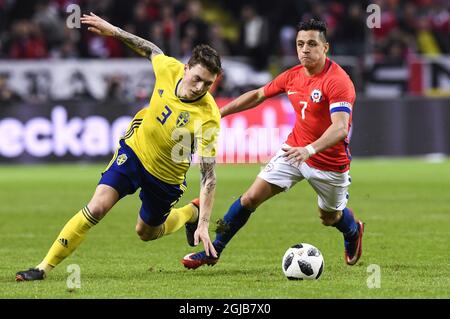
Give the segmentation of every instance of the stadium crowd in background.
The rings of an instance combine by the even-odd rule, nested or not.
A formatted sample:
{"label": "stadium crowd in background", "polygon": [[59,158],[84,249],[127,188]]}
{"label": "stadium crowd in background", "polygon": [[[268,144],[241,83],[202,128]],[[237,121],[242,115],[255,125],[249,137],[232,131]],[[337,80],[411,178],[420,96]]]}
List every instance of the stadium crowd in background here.
{"label": "stadium crowd in background", "polygon": [[[315,1],[279,0],[277,7],[266,1],[232,1],[218,0],[210,1],[188,0],[133,0],[125,1],[103,0],[40,0],[36,1],[18,0],[0,0],[0,58],[7,59],[74,58],[110,58],[135,56],[115,39],[106,39],[90,34],[85,30],[75,32],[64,25],[68,15],[66,9],[69,4],[78,4],[83,13],[93,11],[141,37],[151,39],[169,54],[180,57],[187,55],[195,45],[202,43],[210,44],[225,56],[246,56],[250,58],[253,66],[260,69],[267,68],[267,57],[273,55],[295,56],[295,28],[298,21],[314,17],[326,21],[330,30],[330,40],[335,44],[331,49],[331,55],[347,55],[360,56],[364,53],[372,53],[378,58],[402,59],[411,53],[434,55],[450,53],[450,17],[448,1],[442,0]],[[381,28],[369,30],[366,26],[366,8],[370,3],[379,4],[381,11]]]}
{"label": "stadium crowd in background", "polygon": [[[297,22],[316,18],[326,22],[329,30],[328,39],[333,44],[328,54],[337,61],[341,58],[351,62],[341,64],[354,81],[358,92],[366,93],[368,83],[372,80],[374,64],[407,67],[422,57],[444,56],[450,52],[450,7],[446,0],[388,0],[358,1],[278,0],[278,5],[273,6],[270,1],[184,0],[131,0],[127,1],[111,0],[0,0],[0,61],[41,61],[45,59],[54,59],[59,62],[80,61],[88,59],[100,59],[104,61],[114,58],[129,60],[138,57],[115,38],[104,38],[89,32],[85,28],[69,29],[66,21],[77,22],[69,16],[74,12],[70,5],[78,5],[82,13],[94,12],[131,33],[152,41],[168,54],[185,62],[194,46],[201,43],[210,44],[224,59],[224,74],[214,89],[214,96],[235,96],[260,86],[271,77],[296,64],[297,56],[295,44]],[[81,72],[74,72],[69,81],[73,91],[71,96],[60,97],[53,93],[59,89],[49,87],[57,82],[47,71],[22,72],[20,79],[4,68],[0,70],[0,98],[1,102],[40,101],[83,98],[100,100],[104,97],[93,96],[93,81]],[[105,98],[116,98],[129,101],[146,100],[151,93],[151,79],[143,77],[139,83],[131,82],[129,75],[118,73],[103,75],[97,71],[97,79],[102,76],[101,86],[106,86]],[[380,10],[380,28],[368,28],[367,23],[371,11],[366,11],[370,4],[376,4]],[[3,62],[2,66],[7,67],[9,63]]]}

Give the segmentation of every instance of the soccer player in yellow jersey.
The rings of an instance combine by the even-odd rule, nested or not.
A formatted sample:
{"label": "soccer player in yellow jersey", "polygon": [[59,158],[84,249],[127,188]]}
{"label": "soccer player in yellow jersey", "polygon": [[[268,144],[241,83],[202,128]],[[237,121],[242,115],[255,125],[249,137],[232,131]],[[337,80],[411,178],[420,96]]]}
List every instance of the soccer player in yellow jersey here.
{"label": "soccer player in yellow jersey", "polygon": [[[142,202],[136,226],[136,232],[143,241],[154,240],[174,232],[185,225],[188,242],[192,247],[202,241],[206,252],[217,258],[217,254],[208,234],[209,221],[212,209],[216,183],[215,170],[215,158],[217,139],[220,123],[220,115],[217,105],[208,90],[221,72],[221,61],[216,51],[207,45],[201,45],[194,48],[192,56],[186,65],[164,54],[155,44],[126,32],[91,13],[82,17],[81,22],[88,26],[88,30],[100,35],[116,37],[140,54],[151,60],[156,79],[154,90],[148,106],[137,113],[120,142],[120,146],[102,176],[90,202],[73,217],[63,228],[42,262],[34,268],[18,272],[16,276],[16,281],[42,280],[57,265],[74,251],[84,239],[89,229],[100,221],[121,198],[141,188],[139,196]],[[199,157],[201,174],[200,200],[177,209],[173,208],[186,189],[185,175],[191,163],[191,158],[197,148]]]}

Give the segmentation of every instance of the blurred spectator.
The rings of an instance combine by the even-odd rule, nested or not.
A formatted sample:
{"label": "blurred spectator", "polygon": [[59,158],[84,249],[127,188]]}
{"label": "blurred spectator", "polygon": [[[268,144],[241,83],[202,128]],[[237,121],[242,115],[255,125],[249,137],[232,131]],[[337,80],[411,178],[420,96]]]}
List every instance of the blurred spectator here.
{"label": "blurred spectator", "polygon": [[124,90],[125,92],[124,85],[125,80],[122,76],[118,75],[113,75],[106,78],[106,82],[107,88],[105,98],[105,100],[111,99],[112,100],[121,100],[125,97]]}
{"label": "blurred spectator", "polygon": [[297,31],[295,27],[291,26],[283,26],[280,31],[279,37],[280,39],[280,44],[281,54],[284,56],[294,56],[297,54],[296,47],[296,41]]}
{"label": "blurred spectator", "polygon": [[150,27],[148,39],[151,39],[151,42],[158,46],[158,47],[162,49],[163,52],[167,53],[168,49],[168,43],[166,43],[164,36],[164,31],[161,22],[157,21],[156,21]]}
{"label": "blurred spectator", "polygon": [[[179,15],[179,22],[180,40],[183,42],[187,41],[191,42],[189,46],[194,47],[199,44],[208,43],[208,25],[201,17],[202,6],[200,0],[190,0],[187,5],[186,10]],[[186,54],[186,52],[182,52],[182,54]]]}
{"label": "blurred spectator", "polygon": [[83,12],[86,13],[93,12],[99,15],[108,16],[112,15],[113,4],[118,0],[78,0],[79,4],[82,9]]}
{"label": "blurred spectator", "polygon": [[[305,12],[301,18],[301,20],[306,21],[312,19],[312,18],[321,20],[325,22],[328,28],[327,33],[327,37],[330,42],[333,42],[334,33],[338,25],[338,19],[337,15],[344,8],[337,3],[334,2],[330,3],[335,6],[328,5],[322,1],[316,0],[310,0],[310,12]],[[335,10],[330,10],[333,8]]]}
{"label": "blurred spectator", "polygon": [[366,26],[365,23],[365,18],[362,7],[360,3],[352,3],[347,9],[345,16],[337,25],[335,35],[330,49],[332,54],[339,55],[346,55],[361,56],[364,52],[364,43]]}
{"label": "blurred spectator", "polygon": [[43,36],[40,28],[36,25],[26,20],[22,20],[15,23],[12,27],[11,39],[9,45],[9,50],[8,57],[15,59],[33,59],[46,58],[48,54],[46,42]]}
{"label": "blurred spectator", "polygon": [[[1,41],[2,35],[6,28],[6,18],[7,10],[6,6],[7,4],[6,0],[0,0],[0,45],[1,45]],[[0,53],[1,51],[1,47],[0,48]]]}
{"label": "blurred spectator", "polygon": [[21,97],[13,91],[8,87],[7,76],[2,74],[0,74],[0,105],[4,103],[12,102],[16,102],[21,100]]}
{"label": "blurred spectator", "polygon": [[45,35],[47,45],[50,49],[55,46],[61,44],[64,34],[64,22],[59,16],[58,9],[57,5],[50,0],[42,0],[37,2],[35,12],[33,15],[32,20],[35,24],[39,26],[42,31]]}
{"label": "blurred spectator", "polygon": [[160,16],[160,6],[161,1],[159,0],[144,0],[144,2],[146,5],[146,12],[147,16],[150,21],[157,20]]}
{"label": "blurred spectator", "polygon": [[[69,4],[79,4],[82,13],[95,12],[123,29],[155,43],[167,54],[186,61],[195,45],[202,43],[210,44],[223,56],[245,56],[256,74],[268,73],[278,68],[285,68],[297,63],[296,39],[298,22],[314,18],[322,19],[327,23],[331,57],[339,55],[353,56],[350,60],[359,65],[363,65],[365,56],[376,64],[404,65],[416,54],[431,56],[450,54],[450,11],[448,0],[340,0],[279,0],[272,2],[253,0],[239,1],[217,0],[77,0],[0,0],[0,59],[33,59],[54,58],[58,59],[85,58],[137,58],[137,54],[112,37],[100,37],[82,28],[69,29],[65,23],[68,16],[66,9]],[[130,79],[113,76],[107,79],[108,97],[130,99],[146,99],[151,93],[152,84],[146,77],[147,73],[143,72],[142,80],[131,85]],[[51,98],[49,77],[46,73],[32,71],[26,74],[30,92],[25,99],[40,100]],[[251,80],[235,81],[243,78],[224,74],[222,80],[217,83],[216,94],[237,95],[254,87],[244,88]],[[72,76],[69,90],[76,96],[89,98],[93,96],[82,73]],[[369,29],[366,24],[368,15],[366,9],[369,4],[378,4],[381,9],[381,27]],[[0,77],[0,101],[21,99],[8,88],[5,76]],[[242,59],[227,59],[228,63],[235,60],[241,63]]]}
{"label": "blurred spectator", "polygon": [[57,58],[76,58],[80,56],[78,45],[80,41],[81,37],[79,32],[74,32],[66,27],[63,27],[63,39],[61,45],[57,48],[53,48],[50,53],[52,57]]}
{"label": "blurred spectator", "polygon": [[60,49],[56,51],[52,55],[53,58],[69,59],[70,58],[78,58],[79,56],[76,48],[73,42],[69,41],[64,41],[60,47]]}
{"label": "blurred spectator", "polygon": [[250,58],[252,64],[255,69],[260,70],[267,68],[268,56],[267,52],[268,40],[268,34],[267,25],[263,17],[258,14],[253,6],[245,5],[241,11],[241,23],[240,42],[241,54]]}
{"label": "blurred spectator", "polygon": [[209,30],[209,37],[210,39],[209,44],[222,56],[228,56],[230,53],[229,49],[229,45],[227,43],[221,35],[221,27],[219,24],[215,23],[213,24],[212,24]]}
{"label": "blurred spectator", "polygon": [[172,6],[165,4],[161,9],[161,23],[163,35],[165,52],[169,55],[173,55],[176,47],[176,28],[175,21],[174,10]]}
{"label": "blurred spectator", "polygon": [[[223,55],[241,55],[249,57],[254,67],[258,69],[266,69],[269,56],[280,55],[286,57],[296,56],[295,42],[296,26],[299,21],[317,18],[324,20],[328,27],[328,38],[331,44],[330,55],[352,55],[358,57],[371,53],[379,58],[404,56],[412,52],[430,55],[450,54],[450,16],[448,0],[369,0],[362,1],[278,0],[275,5],[255,0],[241,1],[213,0],[209,1],[191,0],[36,0],[0,0],[0,58],[35,59],[50,57],[60,58],[125,57],[137,57],[115,40],[95,37],[84,29],[67,29],[64,22],[67,17],[66,7],[70,4],[79,4],[83,13],[94,12],[106,18],[123,29],[158,44],[167,54],[182,57],[189,54],[194,46],[201,43],[207,43],[213,46]],[[368,29],[366,25],[366,6],[373,3],[381,7],[381,28]],[[217,17],[230,16],[229,22],[225,19],[212,20]],[[396,44],[397,34],[405,38]]]}
{"label": "blurred spectator", "polygon": [[371,29],[373,33],[375,42],[377,41],[381,41],[387,38],[390,32],[398,26],[398,18],[396,13],[396,9],[395,2],[387,3],[389,1],[383,0],[379,0],[374,2],[381,7],[381,12],[381,19],[380,17],[381,27],[379,28],[373,28]]}
{"label": "blurred spectator", "polygon": [[441,51],[437,41],[431,29],[431,25],[429,20],[427,16],[422,15],[418,18],[417,37],[417,41],[419,52],[425,55],[429,56],[433,56],[440,55]]}
{"label": "blurred spectator", "polygon": [[441,51],[446,53],[450,53],[450,7],[449,3],[445,1],[441,1],[441,3],[434,2],[429,14],[430,23],[435,36],[437,42],[440,47]]}
{"label": "blurred spectator", "polygon": [[134,34],[140,37],[144,38],[148,38],[151,23],[147,15],[147,13],[146,6],[144,2],[138,2],[134,10],[134,15],[132,23],[133,23],[135,32]]}
{"label": "blurred spectator", "polygon": [[51,94],[51,88],[50,90],[51,82],[51,76],[48,70],[43,69],[41,70],[29,70],[24,73],[28,83],[27,86],[27,92],[24,97],[27,101],[32,102],[42,102],[46,101],[50,98]]}
{"label": "blurred spectator", "polygon": [[179,43],[179,52],[180,60],[183,61],[188,59],[191,54],[193,47],[192,41],[189,37],[185,37],[181,39]]}
{"label": "blurred spectator", "polygon": [[72,98],[77,99],[94,99],[94,95],[91,92],[89,86],[85,77],[81,72],[76,72],[71,75],[70,82],[70,84],[72,92]]}
{"label": "blurred spectator", "polygon": [[414,37],[417,29],[417,16],[418,16],[417,12],[418,8],[417,7],[414,3],[410,2],[406,3],[402,11],[399,16],[399,25],[402,30],[406,33]]}

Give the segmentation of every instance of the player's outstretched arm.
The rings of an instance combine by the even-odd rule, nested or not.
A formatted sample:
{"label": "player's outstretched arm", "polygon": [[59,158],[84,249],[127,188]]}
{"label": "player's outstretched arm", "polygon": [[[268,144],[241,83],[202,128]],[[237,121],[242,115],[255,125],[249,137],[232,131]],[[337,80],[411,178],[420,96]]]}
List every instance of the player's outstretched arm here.
{"label": "player's outstretched arm", "polygon": [[213,257],[217,257],[217,253],[210,239],[208,231],[210,218],[213,206],[216,185],[215,162],[215,158],[207,158],[200,156],[201,183],[200,196],[200,212],[198,226],[194,236],[194,242],[196,246],[200,241],[202,241],[207,255],[212,255]]}
{"label": "player's outstretched arm", "polygon": [[97,34],[105,36],[113,36],[120,40],[139,54],[150,59],[154,56],[158,54],[162,54],[163,52],[160,48],[151,42],[127,32],[111,24],[105,20],[97,16],[91,12],[90,15],[85,14],[80,18],[81,23],[88,25],[88,30]]}
{"label": "player's outstretched arm", "polygon": [[266,99],[264,92],[264,87],[258,89],[247,92],[243,94],[220,109],[221,116],[222,118],[228,115],[239,112],[256,107]]}

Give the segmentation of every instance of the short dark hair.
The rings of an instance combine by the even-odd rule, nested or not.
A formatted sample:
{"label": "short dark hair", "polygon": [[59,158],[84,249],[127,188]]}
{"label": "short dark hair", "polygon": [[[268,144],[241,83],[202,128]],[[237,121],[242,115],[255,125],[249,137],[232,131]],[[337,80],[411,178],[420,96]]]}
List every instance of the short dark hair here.
{"label": "short dark hair", "polygon": [[325,43],[327,41],[326,39],[327,27],[325,22],[320,20],[312,19],[308,20],[310,21],[303,21],[299,23],[297,27],[297,31],[307,31],[312,30],[319,31],[320,35],[324,38],[322,39]]}
{"label": "short dark hair", "polygon": [[200,64],[205,67],[209,71],[214,74],[218,74],[222,72],[221,61],[220,57],[217,51],[208,45],[202,44],[193,48],[192,55],[187,63],[191,67],[197,65],[195,64]]}

